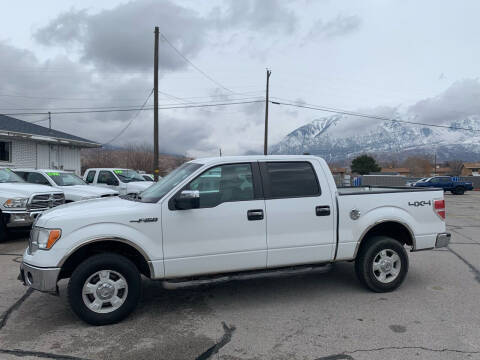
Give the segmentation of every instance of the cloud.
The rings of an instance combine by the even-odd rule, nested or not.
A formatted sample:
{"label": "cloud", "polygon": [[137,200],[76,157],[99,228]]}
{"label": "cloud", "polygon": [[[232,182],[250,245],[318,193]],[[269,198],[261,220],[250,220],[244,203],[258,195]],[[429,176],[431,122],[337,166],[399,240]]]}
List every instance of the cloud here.
{"label": "cloud", "polygon": [[338,15],[337,17],[326,22],[324,20],[320,19],[315,22],[310,31],[306,37],[306,40],[309,40],[321,38],[328,38],[326,39],[334,38],[351,34],[359,29],[362,23],[361,18],[357,16],[353,15],[348,16],[342,15]]}
{"label": "cloud", "polygon": [[479,79],[465,79],[454,83],[440,95],[422,100],[413,105],[409,109],[409,113],[416,118],[417,121],[435,124],[444,124],[473,115],[480,115],[480,83]]}
{"label": "cloud", "polygon": [[222,28],[242,27],[259,32],[259,31],[280,32],[290,33],[295,31],[297,26],[298,20],[296,14],[285,5],[289,2],[278,0],[229,0],[226,10],[217,9],[212,15],[217,18],[217,24]]}
{"label": "cloud", "polygon": [[[48,46],[59,46],[78,49],[83,61],[91,63],[100,68],[136,69],[141,70],[150,69],[153,65],[153,27],[159,24],[160,30],[176,48],[188,58],[194,58],[204,46],[210,33],[222,34],[223,31],[245,28],[257,32],[276,32],[280,30],[291,33],[294,29],[297,21],[295,14],[285,6],[283,2],[276,0],[261,0],[231,1],[223,8],[218,7],[204,15],[168,0],[138,0],[119,5],[115,8],[101,11],[96,14],[89,14],[84,10],[70,10],[59,15],[48,24],[35,32],[34,37],[39,43]],[[177,70],[187,67],[187,63],[178,56],[165,42],[160,41],[159,64],[162,70]]]}
{"label": "cloud", "polygon": [[[58,16],[47,25],[37,31],[34,35],[35,39],[45,45],[54,45],[67,46],[77,45],[83,60],[104,68],[112,66],[122,69],[150,69],[153,64],[153,31],[154,25],[161,25],[161,31],[187,57],[196,55],[203,46],[209,25],[207,21],[194,11],[177,5],[169,1],[141,0],[120,5],[112,9],[102,11],[96,14],[90,15],[83,10],[79,11],[71,10]],[[168,70],[175,70],[186,66],[185,62],[165,44],[161,43],[162,50],[159,57],[160,68]]]}

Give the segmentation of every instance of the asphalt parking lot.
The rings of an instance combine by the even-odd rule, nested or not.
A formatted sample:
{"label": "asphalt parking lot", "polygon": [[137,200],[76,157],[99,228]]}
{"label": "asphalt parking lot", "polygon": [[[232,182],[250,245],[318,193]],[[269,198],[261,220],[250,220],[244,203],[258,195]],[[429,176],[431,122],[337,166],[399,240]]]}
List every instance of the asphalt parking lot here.
{"label": "asphalt parking lot", "polygon": [[331,272],[323,274],[310,273],[301,275],[213,284],[206,286],[166,290],[157,282],[145,280],[143,300],[135,313],[122,323],[110,326],[92,327],[80,321],[68,308],[64,281],[60,287],[60,298],[28,290],[17,281],[20,254],[27,245],[23,233],[0,245],[0,359],[168,359],[305,359],[309,360],[344,359],[480,359],[480,192],[471,192],[463,196],[447,195],[447,225],[453,236],[450,248],[410,254],[410,270],[404,285],[394,293],[378,294],[367,291],[357,281],[351,263],[337,264]]}

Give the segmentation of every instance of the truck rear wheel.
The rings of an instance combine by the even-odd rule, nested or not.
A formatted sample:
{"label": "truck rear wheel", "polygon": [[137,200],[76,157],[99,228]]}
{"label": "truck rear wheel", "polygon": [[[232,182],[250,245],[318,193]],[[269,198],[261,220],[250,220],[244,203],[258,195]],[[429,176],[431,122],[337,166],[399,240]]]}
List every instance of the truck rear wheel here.
{"label": "truck rear wheel", "polygon": [[68,298],[73,311],[83,320],[92,325],[104,325],[119,322],[129,315],[136,307],[141,295],[141,278],[140,273],[134,264],[128,259],[120,255],[104,253],[90,257],[79,265],[73,272],[68,285]]}
{"label": "truck rear wheel", "polygon": [[409,264],[408,255],[403,245],[396,240],[385,236],[378,236],[366,240],[367,242],[362,246],[355,261],[355,270],[358,278],[366,287],[375,292],[386,292],[393,291],[401,285],[407,275]]}
{"label": "truck rear wheel", "polygon": [[463,195],[465,191],[466,190],[462,187],[456,187],[452,193],[456,195]]}

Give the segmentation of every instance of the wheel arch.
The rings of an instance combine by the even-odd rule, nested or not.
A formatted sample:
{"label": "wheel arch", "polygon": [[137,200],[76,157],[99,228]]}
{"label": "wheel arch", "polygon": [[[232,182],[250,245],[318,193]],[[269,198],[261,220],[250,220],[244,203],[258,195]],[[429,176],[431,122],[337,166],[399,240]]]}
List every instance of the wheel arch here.
{"label": "wheel arch", "polygon": [[100,253],[115,253],[129,258],[137,267],[140,272],[147,277],[151,278],[154,277],[154,269],[150,260],[150,259],[144,250],[136,244],[126,239],[117,237],[104,237],[100,238],[96,238],[80,244],[69,251],[61,260],[58,265],[61,269],[59,279],[68,278],[76,267],[89,256]]}
{"label": "wheel arch", "polygon": [[355,259],[358,253],[358,252],[365,244],[368,239],[375,236],[387,236],[392,238],[400,242],[401,244],[411,246],[414,250],[416,247],[416,243],[414,234],[409,225],[403,222],[396,220],[386,220],[377,221],[366,228],[360,237],[354,254]]}

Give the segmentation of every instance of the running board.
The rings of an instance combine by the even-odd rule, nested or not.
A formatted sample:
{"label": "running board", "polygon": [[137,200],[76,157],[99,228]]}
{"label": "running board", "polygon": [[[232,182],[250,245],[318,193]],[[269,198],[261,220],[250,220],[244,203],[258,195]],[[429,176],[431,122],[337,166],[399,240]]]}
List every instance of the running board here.
{"label": "running board", "polygon": [[325,273],[331,270],[332,266],[331,262],[326,264],[316,265],[307,265],[283,268],[279,268],[264,270],[258,270],[242,272],[221,274],[207,276],[172,279],[162,281],[163,287],[167,289],[175,289],[189,287],[193,287],[203,285],[220,283],[232,281],[239,281],[271,277],[284,277],[308,273],[312,272],[317,273]]}

